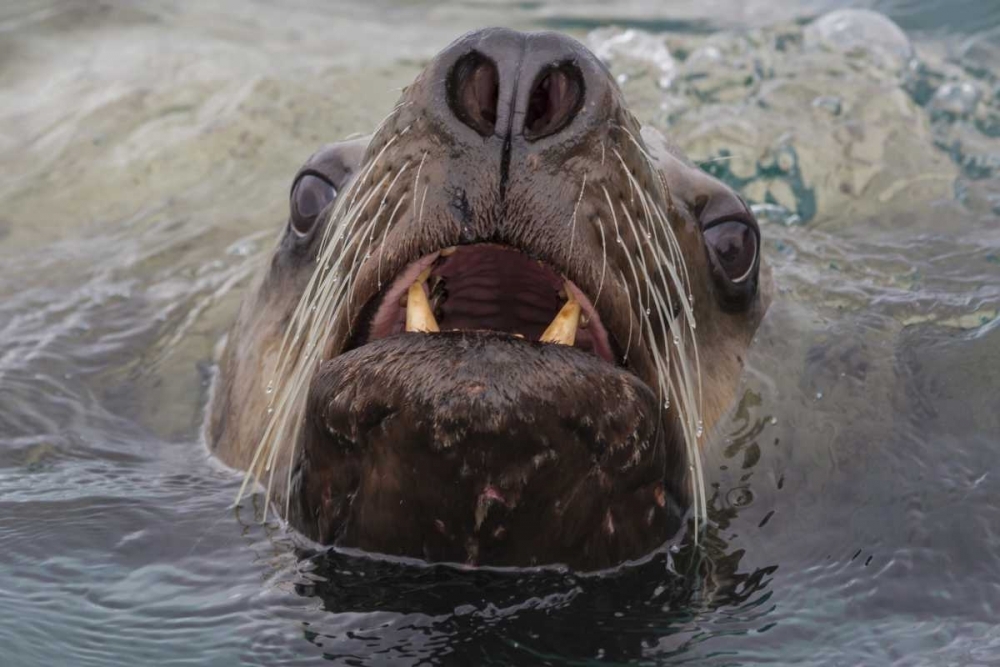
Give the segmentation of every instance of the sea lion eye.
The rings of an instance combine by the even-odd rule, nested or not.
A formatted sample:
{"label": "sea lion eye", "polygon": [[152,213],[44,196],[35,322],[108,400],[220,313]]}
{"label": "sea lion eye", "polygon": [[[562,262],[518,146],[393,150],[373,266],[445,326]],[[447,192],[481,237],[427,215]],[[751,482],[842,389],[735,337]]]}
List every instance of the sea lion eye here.
{"label": "sea lion eye", "polygon": [[337,190],[332,184],[320,176],[310,173],[306,173],[300,177],[293,187],[290,202],[291,211],[290,224],[294,232],[301,236],[307,235],[312,229],[318,217],[328,204],[336,198]]}
{"label": "sea lion eye", "polygon": [[732,283],[744,283],[752,274],[757,261],[758,247],[757,234],[748,224],[734,219],[717,223],[704,230],[704,237],[718,266]]}

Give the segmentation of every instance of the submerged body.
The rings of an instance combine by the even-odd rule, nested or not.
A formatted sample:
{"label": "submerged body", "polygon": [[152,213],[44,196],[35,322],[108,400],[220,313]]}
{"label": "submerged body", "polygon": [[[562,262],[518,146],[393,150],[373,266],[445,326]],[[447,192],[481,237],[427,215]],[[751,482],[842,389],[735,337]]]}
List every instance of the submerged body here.
{"label": "submerged body", "polygon": [[269,265],[246,299],[226,345],[209,414],[208,439],[220,459],[261,479],[292,525],[317,541],[430,560],[495,565],[565,564],[591,570],[640,557],[677,534],[691,505],[696,525],[706,512],[698,449],[734,397],[746,350],[766,308],[769,282],[760,269],[758,225],[741,197],[694,166],[657,132],[639,126],[603,64],[581,45],[561,35],[490,29],[461,37],[429,64],[371,138],[327,146],[310,159],[293,182],[290,218]]}

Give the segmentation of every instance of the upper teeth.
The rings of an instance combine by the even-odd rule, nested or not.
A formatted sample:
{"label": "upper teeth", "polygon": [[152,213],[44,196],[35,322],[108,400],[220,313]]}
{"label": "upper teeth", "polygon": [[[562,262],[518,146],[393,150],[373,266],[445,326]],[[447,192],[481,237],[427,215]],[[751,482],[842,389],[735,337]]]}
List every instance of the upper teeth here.
{"label": "upper teeth", "polygon": [[424,289],[424,283],[431,272],[427,268],[409,288],[407,296],[406,327],[406,332],[439,332],[440,330],[432,311]]}
{"label": "upper teeth", "polygon": [[[417,279],[408,289],[406,300],[405,331],[410,332],[439,332],[440,328],[434,315],[424,286],[432,270],[428,269],[419,275]],[[574,299],[572,291],[567,284],[559,293],[567,299],[565,303],[539,339],[542,342],[566,345],[570,346],[574,345],[577,329],[580,325],[581,313],[580,304]]]}
{"label": "upper teeth", "polygon": [[567,296],[567,300],[540,338],[541,342],[555,343],[572,346],[575,341],[576,332],[579,325],[581,310],[579,303],[574,298],[572,292],[568,285],[564,289]]}

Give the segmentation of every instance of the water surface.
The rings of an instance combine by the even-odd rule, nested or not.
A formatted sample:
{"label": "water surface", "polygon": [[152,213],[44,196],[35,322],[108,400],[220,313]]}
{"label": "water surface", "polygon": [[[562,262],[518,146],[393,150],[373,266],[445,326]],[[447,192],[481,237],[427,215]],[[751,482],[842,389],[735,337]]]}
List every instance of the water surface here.
{"label": "water surface", "polygon": [[[855,4],[885,12],[907,31],[908,42],[881,32],[860,47],[825,41],[811,21],[839,4],[823,0],[560,2],[291,2],[64,2],[7,2],[0,10],[0,422],[0,659],[3,665],[313,664],[322,657],[348,664],[617,664],[990,665],[1000,661],[1000,179],[1000,5],[981,1],[887,0]],[[752,352],[740,403],[706,452],[714,520],[700,550],[688,543],[613,574],[589,578],[565,572],[474,572],[374,560],[354,553],[316,552],[276,521],[256,522],[259,499],[231,508],[241,477],[210,459],[199,434],[215,348],[286,218],[290,177],[317,145],[374,128],[425,61],[466,29],[493,24],[566,30],[607,57],[638,117],[663,129],[706,169],[731,183],[755,203],[779,290]]]}

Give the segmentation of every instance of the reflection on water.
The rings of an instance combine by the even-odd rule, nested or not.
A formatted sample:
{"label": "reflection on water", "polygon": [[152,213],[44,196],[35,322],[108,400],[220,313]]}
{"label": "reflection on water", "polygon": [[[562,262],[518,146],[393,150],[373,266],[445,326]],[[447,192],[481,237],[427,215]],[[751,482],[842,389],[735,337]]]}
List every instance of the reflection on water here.
{"label": "reflection on water", "polygon": [[[312,663],[319,657],[358,663],[529,664],[993,664],[1000,660],[1000,520],[996,397],[1000,384],[1000,15],[993,3],[892,0],[863,3],[890,14],[910,37],[881,22],[804,24],[836,2],[522,3],[252,3],[95,3],[52,0],[6,4],[0,11],[0,385],[0,638],[5,665]],[[581,576],[565,571],[468,571],[314,550],[281,526],[253,521],[260,506],[229,507],[241,478],[210,460],[198,435],[215,346],[284,218],[289,179],[318,144],[375,127],[424,60],[466,29],[494,23],[570,30],[607,59],[640,119],[664,128],[705,169],[730,182],[754,202],[780,290],[752,352],[742,400],[706,455],[712,488],[712,525],[700,550],[689,543],[607,576]]]}

